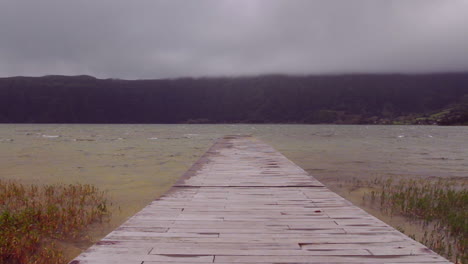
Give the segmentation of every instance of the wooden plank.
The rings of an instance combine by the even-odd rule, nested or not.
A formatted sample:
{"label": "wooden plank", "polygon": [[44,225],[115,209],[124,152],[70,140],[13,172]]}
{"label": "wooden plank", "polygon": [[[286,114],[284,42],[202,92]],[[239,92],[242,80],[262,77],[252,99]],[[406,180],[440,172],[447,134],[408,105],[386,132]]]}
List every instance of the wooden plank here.
{"label": "wooden plank", "polygon": [[441,262],[445,260],[441,257],[437,256],[420,255],[414,256],[406,256],[402,255],[394,256],[337,256],[299,256],[295,255],[279,256],[257,256],[238,255],[234,256],[216,256],[214,263],[269,263],[273,260],[277,263],[386,263],[390,262],[397,263],[426,263]]}
{"label": "wooden plank", "polygon": [[214,248],[197,249],[189,248],[154,248],[151,252],[151,254],[192,254],[196,255],[211,254],[218,256],[239,256],[247,254],[250,256],[352,256],[350,255],[359,256],[366,256],[371,254],[368,250],[364,249],[331,249],[310,251],[298,249],[299,250],[263,249],[226,249],[214,247]]}
{"label": "wooden plank", "polygon": [[116,264],[121,263],[245,263],[428,263],[449,263],[448,261],[379,220],[327,189],[319,182],[269,146],[255,139],[247,137],[229,137],[218,141],[182,178],[169,192],[151,203],[121,226],[76,258],[72,263]]}

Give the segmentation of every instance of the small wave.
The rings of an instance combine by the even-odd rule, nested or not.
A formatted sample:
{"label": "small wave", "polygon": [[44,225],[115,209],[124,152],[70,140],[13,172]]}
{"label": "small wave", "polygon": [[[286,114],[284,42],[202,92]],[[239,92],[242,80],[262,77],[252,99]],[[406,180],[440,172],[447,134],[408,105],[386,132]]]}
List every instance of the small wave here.
{"label": "small wave", "polygon": [[406,136],[402,135],[399,135],[398,138],[404,138]]}
{"label": "small wave", "polygon": [[39,129],[26,129],[22,130],[14,130],[17,132],[40,132],[43,130]]}
{"label": "small wave", "polygon": [[152,137],[147,139],[151,140],[157,140],[159,138],[155,137]]}
{"label": "small wave", "polygon": [[95,141],[95,139],[80,138],[76,138],[78,139],[74,139],[73,141]]}
{"label": "small wave", "polygon": [[0,139],[0,142],[12,142],[15,140],[13,139]]}
{"label": "small wave", "polygon": [[48,135],[44,134],[43,136],[42,134],[42,137],[47,138],[58,138],[61,136],[59,135]]}
{"label": "small wave", "polygon": [[124,140],[124,138],[118,137],[120,138],[116,138],[108,139],[111,141],[117,141]]}
{"label": "small wave", "polygon": [[334,133],[311,133],[309,134],[313,136],[324,137],[332,137],[337,135]]}
{"label": "small wave", "polygon": [[449,160],[449,158],[445,157],[436,157],[432,158],[424,158],[427,160]]}

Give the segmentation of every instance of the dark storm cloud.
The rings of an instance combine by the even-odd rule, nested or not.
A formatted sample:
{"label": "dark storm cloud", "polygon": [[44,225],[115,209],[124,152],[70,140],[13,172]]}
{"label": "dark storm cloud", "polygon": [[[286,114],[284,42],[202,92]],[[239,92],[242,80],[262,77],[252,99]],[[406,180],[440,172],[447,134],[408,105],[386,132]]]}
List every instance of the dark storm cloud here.
{"label": "dark storm cloud", "polygon": [[60,74],[88,74],[100,77],[135,78],[157,78],[185,76],[233,75],[271,73],[407,72],[468,71],[468,0],[261,0],[192,0],[146,0],[128,1],[108,0],[52,1],[0,0],[0,76]]}

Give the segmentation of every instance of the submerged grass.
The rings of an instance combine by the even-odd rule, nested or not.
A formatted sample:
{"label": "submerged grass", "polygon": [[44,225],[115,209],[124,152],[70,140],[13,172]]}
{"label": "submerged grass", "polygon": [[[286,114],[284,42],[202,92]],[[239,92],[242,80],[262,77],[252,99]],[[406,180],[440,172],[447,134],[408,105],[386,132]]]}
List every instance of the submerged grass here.
{"label": "submerged grass", "polygon": [[68,240],[83,239],[85,229],[92,223],[105,221],[109,220],[108,204],[104,193],[92,185],[82,184],[58,185],[25,185],[11,181],[0,181],[0,263],[10,263],[14,264],[25,263],[62,263],[66,261],[57,242]]}
{"label": "submerged grass", "polygon": [[[391,215],[401,215],[407,217],[420,223],[426,231],[418,240],[436,252],[458,263],[468,263],[468,189],[464,182],[450,179],[426,180],[428,179],[401,179],[397,180],[389,179],[377,179],[367,183],[367,187],[373,189],[366,196],[373,204],[377,204],[382,211]],[[413,234],[409,234],[413,238],[417,237]]]}

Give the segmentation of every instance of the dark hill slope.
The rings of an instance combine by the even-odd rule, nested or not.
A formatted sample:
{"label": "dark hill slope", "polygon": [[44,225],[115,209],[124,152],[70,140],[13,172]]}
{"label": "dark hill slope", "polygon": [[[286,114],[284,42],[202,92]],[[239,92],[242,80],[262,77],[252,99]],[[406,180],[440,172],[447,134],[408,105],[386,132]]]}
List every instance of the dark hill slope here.
{"label": "dark hill slope", "polygon": [[188,122],[231,123],[247,122],[256,123],[419,123],[461,124],[468,122],[467,108],[468,102],[468,74],[454,74],[406,75],[348,75],[326,76],[293,76],[271,75],[252,77],[224,78],[189,78],[158,80],[132,80],[98,79],[88,76],[57,76],[0,78],[0,122],[7,123],[184,123]]}

